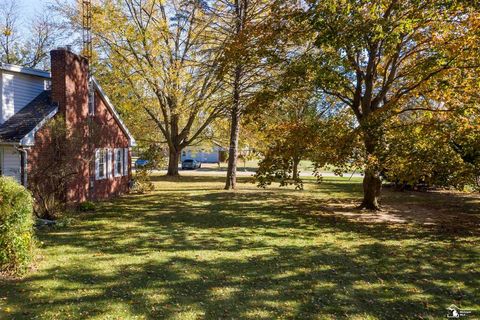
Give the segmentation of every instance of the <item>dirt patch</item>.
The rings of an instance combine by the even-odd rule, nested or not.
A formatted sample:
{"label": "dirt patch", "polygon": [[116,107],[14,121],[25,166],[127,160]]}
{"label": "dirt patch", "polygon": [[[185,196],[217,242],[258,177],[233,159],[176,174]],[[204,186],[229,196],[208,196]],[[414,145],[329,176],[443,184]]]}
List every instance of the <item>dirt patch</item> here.
{"label": "dirt patch", "polygon": [[382,210],[378,212],[374,212],[357,209],[358,204],[356,201],[348,200],[328,201],[323,207],[326,214],[331,214],[352,220],[371,223],[410,224],[418,224],[428,226],[434,226],[446,228],[468,228],[471,230],[480,230],[480,196],[477,194],[466,194],[455,192],[440,191],[430,192],[399,192],[387,191],[384,195],[382,203]]}

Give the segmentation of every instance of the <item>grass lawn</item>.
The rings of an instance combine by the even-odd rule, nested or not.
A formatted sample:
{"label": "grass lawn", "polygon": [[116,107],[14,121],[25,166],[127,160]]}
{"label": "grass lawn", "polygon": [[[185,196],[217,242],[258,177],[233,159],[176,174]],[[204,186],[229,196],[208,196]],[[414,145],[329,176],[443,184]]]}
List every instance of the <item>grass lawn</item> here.
{"label": "grass lawn", "polygon": [[480,318],[480,232],[479,228],[480,198],[459,194],[385,193],[384,202],[388,211],[379,215],[357,212],[352,208],[362,193],[360,181],[337,178],[326,179],[320,186],[308,181],[305,191],[272,188],[265,190],[258,189],[244,177],[237,192],[223,192],[223,178],[211,176],[189,176],[177,180],[155,177],[157,190],[149,195],[129,195],[111,202],[101,203],[96,213],[79,214],[71,226],[54,229],[42,229],[38,234],[41,245],[35,270],[22,280],[0,280],[0,319],[438,319],[445,318],[447,307],[452,304],[475,311],[469,319]]}
{"label": "grass lawn", "polygon": [[[238,171],[249,171],[254,172],[258,170],[259,162],[261,160],[252,160],[244,161],[240,159],[238,163]],[[223,162],[219,165],[215,164],[208,164],[206,163],[202,164],[202,168],[207,171],[209,170],[214,171],[212,170],[219,171],[217,170],[223,171],[227,171],[228,166],[228,162]],[[313,162],[305,160],[301,160],[299,166],[299,171],[303,173],[309,173],[313,172],[314,168],[315,168]],[[324,168],[324,171],[328,172],[332,172],[335,167],[329,166]],[[357,170],[358,173],[361,170]]]}

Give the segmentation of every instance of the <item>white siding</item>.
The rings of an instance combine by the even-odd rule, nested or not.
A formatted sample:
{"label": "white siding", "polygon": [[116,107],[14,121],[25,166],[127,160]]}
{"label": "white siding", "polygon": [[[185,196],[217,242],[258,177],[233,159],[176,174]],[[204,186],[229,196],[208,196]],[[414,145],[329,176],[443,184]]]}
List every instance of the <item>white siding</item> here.
{"label": "white siding", "polygon": [[43,91],[46,89],[47,84],[45,79],[34,76],[2,70],[1,73],[1,101],[0,124],[4,122],[24,107]]}
{"label": "white siding", "polygon": [[191,159],[199,161],[203,163],[217,163],[220,161],[219,148],[215,147],[208,149],[205,150],[194,147],[187,147],[182,151],[181,156],[181,161],[183,161],[187,159]]}
{"label": "white siding", "polygon": [[0,149],[2,149],[0,161],[2,161],[2,175],[11,177],[16,178],[17,182],[21,183],[21,160],[20,153],[13,147],[4,147],[0,146]]}

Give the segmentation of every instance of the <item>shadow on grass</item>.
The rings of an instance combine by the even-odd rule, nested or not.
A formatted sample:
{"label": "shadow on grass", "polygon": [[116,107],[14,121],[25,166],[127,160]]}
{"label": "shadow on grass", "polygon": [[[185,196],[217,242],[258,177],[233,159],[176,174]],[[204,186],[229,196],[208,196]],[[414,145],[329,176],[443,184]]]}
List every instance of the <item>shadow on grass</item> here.
{"label": "shadow on grass", "polygon": [[[110,203],[103,203],[97,213],[83,216],[75,225],[63,230],[42,231],[39,235],[49,253],[43,259],[61,258],[53,262],[45,261],[40,270],[23,280],[0,283],[3,294],[15,311],[7,315],[13,319],[132,318],[136,316],[151,319],[263,319],[283,318],[302,319],[330,318],[335,319],[362,318],[403,319],[444,317],[446,307],[453,303],[470,309],[477,308],[480,283],[478,246],[473,245],[479,240],[477,235],[462,236],[439,233],[429,228],[359,223],[329,215],[311,214],[323,210],[325,200],[301,197],[290,191],[249,189],[234,193],[220,190],[222,179],[203,177],[181,177],[176,183],[180,189],[171,189],[170,179],[158,178],[159,190],[155,194],[126,196]],[[354,191],[356,184],[332,182],[311,193],[323,192],[332,195]],[[203,192],[182,189],[185,183],[205,184]]]}
{"label": "shadow on grass", "polygon": [[421,192],[417,191],[396,191],[392,188],[385,188],[386,193],[388,196],[387,200],[391,202],[399,202],[427,207],[433,210],[446,210],[452,212],[480,215],[480,196],[470,193],[454,192],[449,193],[442,191]]}

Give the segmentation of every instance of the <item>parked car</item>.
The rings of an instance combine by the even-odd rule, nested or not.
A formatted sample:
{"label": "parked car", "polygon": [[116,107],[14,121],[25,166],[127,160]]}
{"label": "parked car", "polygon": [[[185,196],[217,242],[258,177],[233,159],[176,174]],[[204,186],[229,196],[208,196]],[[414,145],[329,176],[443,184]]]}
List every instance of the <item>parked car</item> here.
{"label": "parked car", "polygon": [[140,158],[135,161],[135,167],[137,168],[141,168],[146,166],[149,162],[148,160],[142,159],[141,160]]}
{"label": "parked car", "polygon": [[187,159],[182,161],[182,170],[190,169],[194,170],[200,168],[201,168],[201,162],[200,162],[196,160],[191,159]]}

